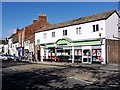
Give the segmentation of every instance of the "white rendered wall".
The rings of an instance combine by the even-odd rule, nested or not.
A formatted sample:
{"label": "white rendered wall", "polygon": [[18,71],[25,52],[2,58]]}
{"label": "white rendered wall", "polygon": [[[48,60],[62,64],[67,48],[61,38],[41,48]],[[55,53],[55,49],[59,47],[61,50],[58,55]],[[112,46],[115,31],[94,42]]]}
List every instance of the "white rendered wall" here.
{"label": "white rendered wall", "polygon": [[7,54],[8,52],[8,44],[4,45],[4,54]]}
{"label": "white rendered wall", "polygon": [[[78,25],[76,25],[65,27],[52,30],[41,32],[35,33],[35,45],[37,45],[37,39],[40,39],[40,44],[51,43],[53,43],[60,39],[67,37],[74,41],[79,40],[86,40],[99,38],[99,32],[101,32],[102,37],[105,37],[105,20],[101,20],[99,21],[91,22]],[[99,31],[95,32],[93,32],[93,25],[97,25],[95,24],[99,24]],[[77,27],[81,27],[81,34],[77,35],[79,34],[76,34],[76,29]],[[67,36],[63,36],[63,30],[67,30]],[[43,34],[46,33],[47,33],[47,35],[46,39],[43,38]],[[54,32],[55,30],[55,37],[52,37],[52,32]]]}
{"label": "white rendered wall", "polygon": [[16,54],[14,55],[17,56],[18,56],[18,50],[16,48],[18,47],[19,43],[17,42],[18,43],[14,43],[13,46],[12,51],[12,55]]}
{"label": "white rendered wall", "polygon": [[2,47],[4,47],[4,45],[2,44],[0,44],[0,52],[2,52]]}
{"label": "white rendered wall", "polygon": [[103,41],[103,45],[101,47],[101,51],[102,55],[101,53],[102,61],[104,61],[100,64],[106,64],[106,56],[107,58],[106,51],[106,47],[105,38]]}
{"label": "white rendered wall", "polygon": [[113,14],[105,21],[105,25],[106,31],[105,30],[106,38],[109,39],[115,39],[117,38],[113,38],[113,34],[115,37],[118,37],[118,24],[117,26],[118,22],[118,18],[119,19],[117,14],[115,13]]}

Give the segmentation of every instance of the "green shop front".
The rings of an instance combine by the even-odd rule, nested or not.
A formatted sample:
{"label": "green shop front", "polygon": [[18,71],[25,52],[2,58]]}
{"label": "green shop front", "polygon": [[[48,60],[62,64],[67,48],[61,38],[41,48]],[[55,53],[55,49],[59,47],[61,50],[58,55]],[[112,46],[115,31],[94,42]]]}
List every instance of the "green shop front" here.
{"label": "green shop front", "polygon": [[100,63],[102,62],[101,53],[102,53],[101,50],[100,40],[94,40],[78,41],[72,41],[64,39],[60,39],[58,40],[54,43],[44,44],[43,61],[49,61],[53,62],[51,61],[60,62],[72,62],[72,63],[76,62],[79,63],[77,62],[82,63]]}

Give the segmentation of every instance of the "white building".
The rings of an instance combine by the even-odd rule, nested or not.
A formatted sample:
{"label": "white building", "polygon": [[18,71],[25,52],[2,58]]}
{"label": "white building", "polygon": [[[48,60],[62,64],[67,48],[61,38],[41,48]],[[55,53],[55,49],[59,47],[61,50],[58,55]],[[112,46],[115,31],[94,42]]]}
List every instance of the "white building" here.
{"label": "white building", "polygon": [[9,53],[7,54],[18,56],[18,50],[17,49],[19,46],[18,37],[16,32],[15,34],[11,35],[8,39],[8,48],[9,52],[8,50]]}
{"label": "white building", "polygon": [[[100,62],[103,64],[109,63],[108,57],[109,53],[108,48],[107,40],[111,40],[118,41],[117,39],[112,36],[118,37],[118,35],[120,32],[118,30],[118,22],[119,16],[117,12],[118,11],[112,10],[110,11],[105,12],[98,14],[96,14],[91,16],[83,17],[73,20],[56,24],[44,27],[37,32],[35,34],[35,40],[36,50],[37,48],[37,47],[41,47],[37,50],[36,51],[37,57],[37,59],[41,59],[41,61],[46,60],[58,60],[59,57],[61,61],[71,60],[72,64],[73,63],[77,61],[84,63],[89,63]],[[117,52],[116,54],[118,54]]]}
{"label": "white building", "polygon": [[4,45],[8,43],[4,40],[0,40],[0,54],[6,53],[5,52],[5,46]]}

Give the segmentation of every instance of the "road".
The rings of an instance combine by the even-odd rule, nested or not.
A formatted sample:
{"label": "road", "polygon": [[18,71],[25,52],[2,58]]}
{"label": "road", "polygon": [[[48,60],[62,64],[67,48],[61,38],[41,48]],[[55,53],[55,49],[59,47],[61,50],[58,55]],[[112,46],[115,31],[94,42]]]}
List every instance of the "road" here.
{"label": "road", "polygon": [[53,90],[70,89],[79,90],[87,88],[98,88],[103,90],[103,88],[106,90],[106,88],[110,90],[116,89],[118,88],[117,84],[118,85],[119,78],[118,77],[118,71],[111,70],[113,71],[105,70],[99,70],[97,66],[100,66],[98,65],[92,66],[88,65],[82,66],[61,65],[57,65],[39,64],[32,64],[21,62],[11,62],[4,61],[2,67],[3,67],[2,70],[2,90],[42,90]]}

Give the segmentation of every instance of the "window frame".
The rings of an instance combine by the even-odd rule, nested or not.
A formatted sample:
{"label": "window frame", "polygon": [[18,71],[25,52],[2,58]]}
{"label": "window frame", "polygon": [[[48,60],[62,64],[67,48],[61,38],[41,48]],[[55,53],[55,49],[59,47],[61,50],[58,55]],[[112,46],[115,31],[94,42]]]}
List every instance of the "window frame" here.
{"label": "window frame", "polygon": [[43,33],[43,39],[46,39],[47,37],[47,33],[45,33],[47,32]]}
{"label": "window frame", "polygon": [[99,24],[95,24],[94,26],[93,24],[93,32],[95,32],[99,31]]}
{"label": "window frame", "polygon": [[63,36],[67,36],[67,30],[63,30]]}
{"label": "window frame", "polygon": [[76,34],[81,34],[81,27],[77,27],[76,30]]}
{"label": "window frame", "polygon": [[56,31],[52,32],[52,37],[55,37],[55,32]]}

